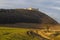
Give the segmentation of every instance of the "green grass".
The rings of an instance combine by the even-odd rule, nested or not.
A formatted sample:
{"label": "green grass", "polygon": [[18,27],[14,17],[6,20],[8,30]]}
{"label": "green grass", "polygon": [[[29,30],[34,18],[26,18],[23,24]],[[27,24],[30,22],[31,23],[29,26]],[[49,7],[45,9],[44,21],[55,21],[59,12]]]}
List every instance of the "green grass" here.
{"label": "green grass", "polygon": [[4,27],[0,27],[0,40],[39,40],[39,38],[35,36],[33,39],[33,35],[30,35],[30,37],[27,33],[27,31],[30,31],[30,29],[22,28],[14,28]]}
{"label": "green grass", "polygon": [[[36,35],[35,34],[31,35],[29,35],[28,36],[27,31],[31,31],[31,29],[27,28],[17,28],[5,27],[0,27],[0,40],[41,40],[39,39],[44,40],[42,39]],[[60,33],[59,35],[54,37],[53,39],[56,40],[60,40]],[[36,30],[35,28],[34,30]],[[33,36],[34,36],[34,37],[33,38]]]}

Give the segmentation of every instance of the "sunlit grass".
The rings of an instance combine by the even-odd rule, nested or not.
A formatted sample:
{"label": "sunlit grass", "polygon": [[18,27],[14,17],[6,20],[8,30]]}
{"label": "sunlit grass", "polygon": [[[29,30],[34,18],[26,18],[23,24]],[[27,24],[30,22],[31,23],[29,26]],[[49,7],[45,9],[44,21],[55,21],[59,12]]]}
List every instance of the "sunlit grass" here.
{"label": "sunlit grass", "polygon": [[30,31],[30,29],[24,28],[14,28],[4,27],[0,27],[0,40],[39,40],[39,38],[37,37],[33,37],[35,38],[31,37],[34,35],[29,36],[28,34],[27,36],[27,31]]}

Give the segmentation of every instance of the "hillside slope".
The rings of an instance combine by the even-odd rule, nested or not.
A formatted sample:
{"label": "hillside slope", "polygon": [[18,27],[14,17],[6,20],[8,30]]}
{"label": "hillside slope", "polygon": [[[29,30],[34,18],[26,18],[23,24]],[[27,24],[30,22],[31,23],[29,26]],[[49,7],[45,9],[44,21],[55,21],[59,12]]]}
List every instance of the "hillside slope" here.
{"label": "hillside slope", "polygon": [[53,19],[47,15],[39,11],[30,10],[24,9],[0,9],[0,22],[1,24],[12,23],[22,23],[20,22],[27,23],[34,23],[47,24],[57,24],[57,22]]}

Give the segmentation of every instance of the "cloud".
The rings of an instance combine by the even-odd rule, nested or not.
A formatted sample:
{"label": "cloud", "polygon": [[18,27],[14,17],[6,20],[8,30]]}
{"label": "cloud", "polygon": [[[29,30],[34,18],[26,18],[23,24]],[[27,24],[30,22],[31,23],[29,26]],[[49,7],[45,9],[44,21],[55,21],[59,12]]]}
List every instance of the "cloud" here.
{"label": "cloud", "polygon": [[21,5],[22,6],[26,4],[27,3],[23,0],[0,0],[0,8],[16,8]]}
{"label": "cloud", "polygon": [[39,7],[41,2],[45,1],[43,0],[37,0],[39,1],[35,0],[0,0],[0,8],[16,8],[21,7],[19,8],[23,7],[21,8],[26,7]]}
{"label": "cloud", "polygon": [[60,7],[51,7],[51,8],[56,10],[60,10]]}

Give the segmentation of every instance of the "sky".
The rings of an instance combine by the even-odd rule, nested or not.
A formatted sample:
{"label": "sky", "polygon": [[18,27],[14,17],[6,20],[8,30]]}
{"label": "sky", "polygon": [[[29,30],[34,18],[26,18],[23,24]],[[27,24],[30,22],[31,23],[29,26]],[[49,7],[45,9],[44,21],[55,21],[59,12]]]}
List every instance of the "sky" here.
{"label": "sky", "polygon": [[27,8],[31,7],[35,8],[39,8],[39,11],[41,11],[48,15],[54,19],[58,22],[60,23],[60,0],[0,0],[0,9],[4,8],[5,9],[10,9],[23,8]]}

